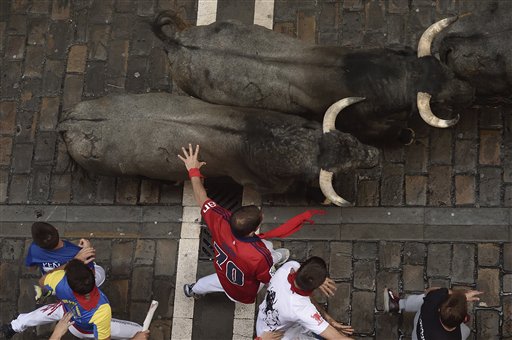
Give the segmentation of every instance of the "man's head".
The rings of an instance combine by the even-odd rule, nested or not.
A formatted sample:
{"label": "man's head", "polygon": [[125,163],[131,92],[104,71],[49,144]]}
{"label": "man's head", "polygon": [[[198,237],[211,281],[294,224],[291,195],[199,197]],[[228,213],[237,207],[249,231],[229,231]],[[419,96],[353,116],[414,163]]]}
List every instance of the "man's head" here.
{"label": "man's head", "polygon": [[32,224],[31,230],[34,243],[40,247],[44,249],[49,249],[47,250],[55,249],[58,245],[60,240],[58,231],[55,227],[48,223],[42,222],[36,222]]}
{"label": "man's head", "polygon": [[90,268],[80,260],[74,259],[67,263],[65,269],[67,281],[70,287],[74,292],[78,294],[83,295],[87,294],[91,292],[95,286],[95,279],[94,274]]}
{"label": "man's head", "polygon": [[230,220],[231,229],[233,233],[236,237],[245,237],[257,230],[262,221],[263,216],[261,210],[257,206],[253,205],[249,205],[247,206],[243,206],[235,210],[232,214]]}
{"label": "man's head", "polygon": [[445,327],[451,328],[456,327],[462,323],[465,319],[467,315],[467,301],[466,297],[464,293],[459,291],[455,291],[448,296],[447,300],[442,303],[439,310],[440,316],[441,321]]}
{"label": "man's head", "polygon": [[325,261],[319,257],[312,257],[305,261],[298,270],[295,278],[295,282],[298,287],[303,290],[310,291],[320,287],[327,277],[327,267]]}

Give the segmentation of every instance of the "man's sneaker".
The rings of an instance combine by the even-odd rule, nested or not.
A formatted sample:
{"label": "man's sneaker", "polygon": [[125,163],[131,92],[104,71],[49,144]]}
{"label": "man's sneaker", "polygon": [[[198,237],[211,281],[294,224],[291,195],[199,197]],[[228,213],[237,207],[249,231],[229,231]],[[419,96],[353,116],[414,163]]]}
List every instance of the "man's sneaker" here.
{"label": "man's sneaker", "polygon": [[274,251],[280,256],[275,264],[277,266],[279,266],[283,264],[288,260],[290,256],[290,252],[288,249],[284,248],[283,248],[274,249]]}
{"label": "man's sneaker", "polygon": [[197,295],[199,294],[194,293],[192,289],[195,284],[196,283],[191,283],[193,284],[185,284],[183,287],[184,293],[186,297],[191,297],[195,299],[198,299],[202,297],[202,295]]}
{"label": "man's sneaker", "polygon": [[385,287],[384,292],[384,308],[385,312],[395,313],[399,313],[400,312],[400,308],[399,304],[400,298],[389,289]]}
{"label": "man's sneaker", "polygon": [[0,335],[4,335],[2,336],[6,339],[10,339],[18,332],[15,332],[12,328],[11,324],[2,324],[0,327]]}

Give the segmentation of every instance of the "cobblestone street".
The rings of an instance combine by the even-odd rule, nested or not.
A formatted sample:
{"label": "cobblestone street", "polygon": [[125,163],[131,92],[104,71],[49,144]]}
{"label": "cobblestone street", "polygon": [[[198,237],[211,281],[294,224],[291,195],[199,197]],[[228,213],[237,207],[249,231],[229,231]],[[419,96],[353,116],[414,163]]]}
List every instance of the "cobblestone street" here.
{"label": "cobblestone street", "polygon": [[[107,279],[102,288],[111,303],[114,317],[142,323],[151,299],[161,302],[151,326],[151,339],[179,339],[177,318],[187,318],[180,304],[182,271],[188,267],[179,264],[180,249],[189,243],[199,244],[199,208],[192,205],[186,185],[136,177],[108,177],[86,172],[71,159],[56,126],[63,112],[79,102],[113,93],[183,92],[174,85],[163,45],[149,29],[155,13],[172,8],[191,25],[197,24],[200,0],[0,0],[0,255],[0,321],[5,324],[20,313],[31,311],[35,306],[32,286],[39,276],[23,265],[31,239],[30,226],[35,221],[48,221],[58,228],[62,237],[76,242],[81,237],[90,238],[96,248],[97,262],[107,270]],[[355,338],[381,340],[410,339],[414,315],[391,315],[383,311],[382,291],[386,286],[403,294],[421,292],[429,286],[482,289],[482,303],[472,306],[471,339],[487,340],[512,338],[512,103],[508,102],[479,103],[462,111],[459,123],[451,129],[431,129],[417,116],[407,124],[417,134],[413,145],[383,149],[378,167],[349,172],[336,179],[335,190],[357,206],[353,208],[323,207],[328,213],[287,240],[273,241],[291,250],[291,258],[299,261],[315,254],[325,259],[338,288],[335,298],[318,297],[331,314],[342,322],[350,322],[356,331]],[[273,29],[307,42],[361,48],[406,46],[415,49],[421,32],[436,20],[465,12],[477,13],[493,1],[459,0],[276,0],[273,4]],[[194,315],[193,330],[184,340],[243,339],[233,319],[239,308],[220,295],[193,302],[186,300]],[[290,194],[261,196],[266,230],[311,207],[321,205],[309,189],[302,188]],[[235,19],[252,25],[256,6],[253,0],[216,0],[216,20]],[[54,325],[44,325],[17,335],[13,339],[47,339]],[[197,276],[214,271],[210,261],[197,260]],[[252,321],[245,320],[245,333],[252,333]]]}

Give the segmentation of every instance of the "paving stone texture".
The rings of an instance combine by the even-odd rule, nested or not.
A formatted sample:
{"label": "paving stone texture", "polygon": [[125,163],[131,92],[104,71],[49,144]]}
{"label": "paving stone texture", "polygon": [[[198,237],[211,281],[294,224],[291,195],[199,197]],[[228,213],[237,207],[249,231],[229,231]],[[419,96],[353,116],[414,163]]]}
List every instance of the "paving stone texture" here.
{"label": "paving stone texture", "polygon": [[[38,276],[22,266],[30,235],[30,224],[35,220],[52,220],[66,238],[90,237],[97,248],[98,262],[107,269],[107,280],[103,288],[112,303],[114,316],[142,322],[149,301],[153,298],[161,301],[152,330],[152,339],[170,339],[177,251],[179,242],[182,190],[181,185],[142,178],[110,178],[87,173],[72,161],[56,128],[61,113],[80,101],[113,93],[176,92],[162,45],[151,33],[148,24],[156,12],[173,8],[192,25],[196,22],[197,0],[0,0],[0,43],[1,71],[0,102],[0,320],[6,322],[19,313],[34,309],[31,285]],[[328,261],[330,274],[337,282],[338,291],[335,297],[323,301],[332,315],[344,322],[351,322],[357,332],[355,339],[410,339],[412,315],[393,316],[383,312],[382,289],[388,286],[404,294],[419,292],[430,285],[484,289],[483,301],[487,304],[472,307],[472,339],[512,339],[512,247],[511,243],[512,201],[512,104],[498,103],[491,106],[479,105],[460,112],[461,120],[454,128],[443,130],[430,129],[416,116],[409,123],[418,137],[411,146],[384,150],[377,168],[354,171],[336,179],[337,191],[360,207],[351,209],[328,208],[329,213],[315,225],[282,242],[298,261],[317,254]],[[280,0],[274,4],[274,30],[310,42],[356,48],[404,45],[415,48],[421,32],[437,19],[470,11],[477,13],[488,1],[462,0],[344,0],[304,1]],[[263,196],[268,227],[277,224],[308,206],[319,204],[305,189],[294,194]],[[233,18],[252,24],[253,1],[219,1],[217,17],[221,19]],[[26,331],[19,339],[47,338],[51,326]]]}

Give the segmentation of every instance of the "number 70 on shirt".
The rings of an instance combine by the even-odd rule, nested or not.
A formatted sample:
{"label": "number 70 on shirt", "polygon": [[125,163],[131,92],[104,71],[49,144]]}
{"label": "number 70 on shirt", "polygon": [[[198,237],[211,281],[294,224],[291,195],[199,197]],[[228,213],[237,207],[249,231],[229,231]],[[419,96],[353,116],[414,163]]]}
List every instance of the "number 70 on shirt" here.
{"label": "number 70 on shirt", "polygon": [[[244,284],[244,273],[229,259],[227,255],[222,249],[215,241],[214,246],[216,253],[216,263],[222,271],[224,271],[227,278],[230,282],[236,285],[243,286]],[[222,267],[225,263],[225,269]]]}

